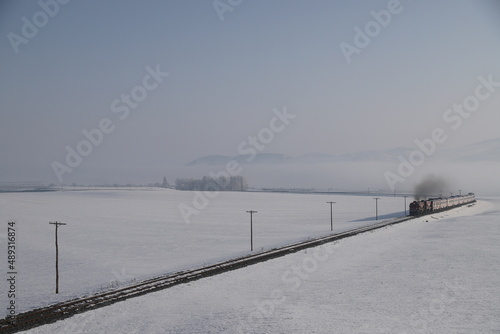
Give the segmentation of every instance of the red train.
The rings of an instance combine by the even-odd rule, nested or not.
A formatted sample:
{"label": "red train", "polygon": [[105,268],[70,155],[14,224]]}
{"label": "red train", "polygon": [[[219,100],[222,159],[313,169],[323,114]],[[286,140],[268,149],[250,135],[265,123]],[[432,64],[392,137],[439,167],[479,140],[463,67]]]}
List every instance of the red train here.
{"label": "red train", "polygon": [[409,212],[411,216],[413,216],[447,209],[465,204],[475,202],[475,197],[474,193],[468,193],[467,195],[459,196],[453,196],[445,198],[432,198],[427,200],[413,201],[409,206]]}

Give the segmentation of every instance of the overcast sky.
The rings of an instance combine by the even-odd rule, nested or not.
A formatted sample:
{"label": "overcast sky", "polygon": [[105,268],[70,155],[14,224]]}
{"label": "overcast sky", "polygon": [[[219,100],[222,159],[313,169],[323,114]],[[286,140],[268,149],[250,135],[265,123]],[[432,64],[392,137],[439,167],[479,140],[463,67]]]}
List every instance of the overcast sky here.
{"label": "overcast sky", "polygon": [[[94,132],[96,144],[70,173],[64,173],[64,182],[100,183],[105,182],[160,182],[162,176],[175,177],[173,170],[198,157],[211,154],[236,155],[241,143],[270,125],[278,110],[296,116],[285,125],[275,121],[273,137],[263,151],[295,156],[315,152],[334,154],[415,146],[414,140],[429,137],[433,128],[450,126],[442,120],[446,110],[475,92],[480,76],[500,79],[500,7],[495,0],[402,1],[398,4],[394,1],[222,0],[215,6],[213,0],[151,1],[72,1],[54,6],[55,0],[10,1],[0,4],[0,182],[32,180],[59,182],[52,163],[66,165],[67,147],[77,150],[79,143],[86,138],[82,131],[101,128],[102,138]],[[500,92],[500,88],[454,131],[442,147],[450,147],[500,137]],[[367,25],[372,28],[370,40],[347,57],[340,45],[356,46],[356,26],[364,31]],[[368,24],[375,21],[373,10],[385,24]],[[122,96],[133,96],[140,100],[126,102]],[[393,11],[390,18],[379,14]]]}

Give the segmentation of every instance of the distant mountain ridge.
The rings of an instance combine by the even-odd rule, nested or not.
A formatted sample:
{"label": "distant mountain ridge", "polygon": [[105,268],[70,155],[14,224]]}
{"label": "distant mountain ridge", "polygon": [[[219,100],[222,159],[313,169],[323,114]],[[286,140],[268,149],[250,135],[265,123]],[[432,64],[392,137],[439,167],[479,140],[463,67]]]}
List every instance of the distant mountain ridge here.
{"label": "distant mountain ridge", "polygon": [[488,140],[463,146],[458,150],[454,150],[457,151],[453,153],[457,156],[452,160],[457,161],[500,161],[500,138],[495,138],[497,139]]}
{"label": "distant mountain ridge", "polygon": [[377,151],[364,151],[337,155],[316,153],[303,155],[298,157],[297,160],[306,163],[336,162],[340,162],[383,161],[390,161],[397,160],[398,155],[407,155],[413,150],[405,147],[399,147],[393,149]]}
{"label": "distant mountain ridge", "polygon": [[317,163],[340,162],[353,161],[388,161],[397,160],[398,155],[408,155],[412,150],[408,148],[401,147],[395,149],[380,151],[368,151],[345,154],[336,155],[317,153],[312,153],[294,157],[288,155],[275,153],[259,153],[254,157],[247,155],[226,156],[222,155],[212,155],[200,157],[185,165],[191,166],[212,165],[221,165],[226,164],[230,161],[236,161],[242,164],[267,164],[290,163],[304,163],[308,164]]}
{"label": "distant mountain ridge", "polygon": [[[248,155],[224,156],[226,155],[211,155],[200,157],[186,164],[188,166],[203,166],[222,165],[226,164],[230,161],[236,161],[241,164],[278,164],[301,163],[309,164],[343,162],[383,162],[398,161],[398,156],[408,157],[412,151],[418,150],[418,147],[398,147],[393,149],[383,150],[363,151],[344,154],[338,154],[310,153],[295,157],[288,155],[276,153],[260,153],[253,157]],[[444,150],[435,154],[436,157],[440,157],[450,161],[462,161],[466,162],[483,161],[500,161],[500,138],[488,140],[462,146],[458,148]]]}
{"label": "distant mountain ridge", "polygon": [[282,154],[266,153],[261,153],[254,156],[253,158],[249,155],[225,156],[221,155],[212,155],[200,157],[186,164],[188,166],[213,165],[221,165],[226,164],[230,161],[236,161],[242,164],[250,163],[254,164],[265,163],[275,163],[292,162],[296,160],[296,159],[290,156]]}

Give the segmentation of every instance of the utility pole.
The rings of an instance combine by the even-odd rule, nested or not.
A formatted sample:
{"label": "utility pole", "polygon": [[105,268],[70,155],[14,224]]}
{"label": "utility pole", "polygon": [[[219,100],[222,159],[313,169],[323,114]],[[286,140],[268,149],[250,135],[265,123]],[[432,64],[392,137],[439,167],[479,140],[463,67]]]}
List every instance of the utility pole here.
{"label": "utility pole", "polygon": [[253,214],[258,212],[256,211],[250,210],[245,212],[250,213],[250,220],[251,224],[250,229],[251,234],[250,238],[251,244],[251,251],[253,251]]}
{"label": "utility pole", "polygon": [[462,191],[463,190],[459,189],[459,195],[462,196]]}
{"label": "utility pole", "polygon": [[378,220],[378,200],[381,198],[372,198],[376,200],[376,220]]}
{"label": "utility pole", "polygon": [[402,197],[404,197],[404,201],[405,215],[406,217],[407,212],[406,207],[407,209],[406,198],[409,196],[405,195]]}
{"label": "utility pole", "polygon": [[331,231],[333,231],[333,210],[332,208],[333,204],[337,203],[335,202],[326,202],[330,204],[331,212]]}
{"label": "utility pole", "polygon": [[58,227],[62,225],[66,225],[66,223],[56,222],[58,221],[54,222],[49,222],[49,224],[51,224],[55,225],[55,236],[56,256],[56,289],[55,293],[58,294],[59,290],[59,277],[58,258]]}

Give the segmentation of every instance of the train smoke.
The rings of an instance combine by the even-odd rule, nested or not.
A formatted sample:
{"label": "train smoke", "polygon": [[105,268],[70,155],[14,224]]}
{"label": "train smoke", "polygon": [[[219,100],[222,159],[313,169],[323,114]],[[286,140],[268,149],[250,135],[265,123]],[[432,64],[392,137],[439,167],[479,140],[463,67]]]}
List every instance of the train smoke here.
{"label": "train smoke", "polygon": [[442,194],[448,188],[448,182],[442,177],[434,175],[430,175],[425,177],[425,179],[415,186],[415,199],[418,200],[424,199]]}

